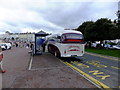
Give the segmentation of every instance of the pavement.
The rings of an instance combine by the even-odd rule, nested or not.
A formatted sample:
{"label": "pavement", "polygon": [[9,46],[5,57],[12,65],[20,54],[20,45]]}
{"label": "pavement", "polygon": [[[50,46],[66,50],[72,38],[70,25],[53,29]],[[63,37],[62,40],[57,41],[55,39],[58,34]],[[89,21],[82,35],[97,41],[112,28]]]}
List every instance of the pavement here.
{"label": "pavement", "polygon": [[31,50],[29,49],[17,47],[14,47],[10,50],[4,51],[3,54],[4,52],[3,66],[6,71],[7,72],[2,75],[2,87],[5,88],[97,88],[97,87],[87,80],[74,71],[62,62],[59,59],[48,53],[42,54],[44,55],[38,55],[33,57],[32,58],[28,52]]}

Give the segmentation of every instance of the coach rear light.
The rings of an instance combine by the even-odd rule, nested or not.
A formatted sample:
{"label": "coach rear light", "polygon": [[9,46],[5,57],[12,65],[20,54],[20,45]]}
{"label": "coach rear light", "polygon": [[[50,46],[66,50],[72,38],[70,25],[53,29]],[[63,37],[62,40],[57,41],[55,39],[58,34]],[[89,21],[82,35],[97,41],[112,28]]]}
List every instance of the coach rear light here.
{"label": "coach rear light", "polygon": [[66,55],[66,50],[64,52]]}

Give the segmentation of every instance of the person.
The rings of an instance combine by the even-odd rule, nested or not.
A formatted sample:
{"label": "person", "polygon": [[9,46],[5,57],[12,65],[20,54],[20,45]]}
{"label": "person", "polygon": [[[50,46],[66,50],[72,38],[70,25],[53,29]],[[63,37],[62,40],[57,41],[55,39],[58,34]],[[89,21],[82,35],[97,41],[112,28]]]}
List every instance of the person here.
{"label": "person", "polygon": [[34,43],[30,42],[30,47],[32,51],[33,48],[33,44]]}
{"label": "person", "polygon": [[40,51],[43,52],[43,45],[45,40],[43,38],[39,38],[37,41],[37,46]]}
{"label": "person", "polygon": [[26,47],[27,48],[29,48],[29,44],[27,42]]}
{"label": "person", "polygon": [[15,43],[16,47],[18,47],[18,43],[16,41]]}
{"label": "person", "polygon": [[4,73],[7,71],[3,70],[2,63],[3,56],[2,49],[0,46],[0,68],[3,74]]}

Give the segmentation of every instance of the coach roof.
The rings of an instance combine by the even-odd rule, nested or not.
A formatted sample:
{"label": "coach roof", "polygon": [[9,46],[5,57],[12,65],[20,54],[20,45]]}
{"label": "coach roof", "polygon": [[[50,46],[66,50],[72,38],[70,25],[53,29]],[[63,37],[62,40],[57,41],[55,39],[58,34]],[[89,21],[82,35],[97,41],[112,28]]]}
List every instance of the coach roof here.
{"label": "coach roof", "polygon": [[60,34],[69,33],[76,33],[83,34],[79,31],[71,30],[63,30],[59,32],[56,34]]}

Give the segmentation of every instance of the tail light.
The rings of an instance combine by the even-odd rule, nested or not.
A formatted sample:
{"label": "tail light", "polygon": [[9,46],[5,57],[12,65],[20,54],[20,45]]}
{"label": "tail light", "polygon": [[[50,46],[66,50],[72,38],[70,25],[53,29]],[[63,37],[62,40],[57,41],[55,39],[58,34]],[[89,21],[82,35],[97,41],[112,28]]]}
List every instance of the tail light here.
{"label": "tail light", "polygon": [[64,52],[66,55],[66,50]]}
{"label": "tail light", "polygon": [[81,39],[65,39],[65,40],[61,42],[66,43],[84,43],[84,40],[83,39],[79,40]]}
{"label": "tail light", "polygon": [[67,39],[64,41],[73,42],[83,42],[85,40],[81,40],[71,39]]}

